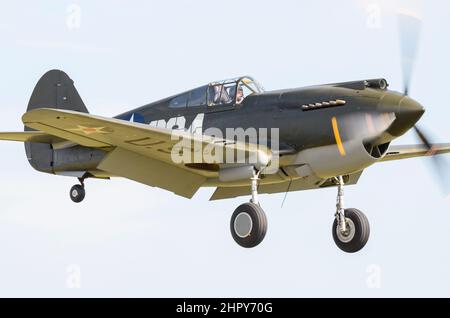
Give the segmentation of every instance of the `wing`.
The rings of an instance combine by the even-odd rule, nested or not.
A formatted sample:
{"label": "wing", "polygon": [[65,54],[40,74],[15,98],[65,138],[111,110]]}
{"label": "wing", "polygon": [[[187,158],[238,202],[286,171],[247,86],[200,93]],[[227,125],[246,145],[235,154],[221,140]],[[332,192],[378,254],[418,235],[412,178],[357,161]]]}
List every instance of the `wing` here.
{"label": "wing", "polygon": [[426,146],[422,145],[393,146],[390,147],[385,157],[380,161],[389,161],[405,159],[419,157],[430,156],[448,153],[450,153],[450,143],[445,144],[437,144],[433,145],[433,149],[430,151]]}
{"label": "wing", "polygon": [[[152,127],[146,124],[134,123],[112,118],[108,118],[66,110],[46,109],[37,109],[26,113],[22,118],[26,126],[71,142],[87,147],[103,149],[109,153],[97,168],[113,175],[125,177],[148,185],[163,188],[185,197],[191,198],[208,177],[217,177],[217,169],[202,169],[201,156],[195,162],[200,164],[194,167],[184,164],[173,159],[173,149],[179,144],[180,138],[185,141],[200,143],[203,149],[209,146],[209,151],[225,153],[227,149],[240,150],[244,151],[246,157],[264,152],[266,156],[271,157],[270,150],[264,147],[216,138],[208,136],[192,134],[184,131],[177,131],[174,139],[174,130]],[[189,157],[195,156],[194,149],[190,149]]]}

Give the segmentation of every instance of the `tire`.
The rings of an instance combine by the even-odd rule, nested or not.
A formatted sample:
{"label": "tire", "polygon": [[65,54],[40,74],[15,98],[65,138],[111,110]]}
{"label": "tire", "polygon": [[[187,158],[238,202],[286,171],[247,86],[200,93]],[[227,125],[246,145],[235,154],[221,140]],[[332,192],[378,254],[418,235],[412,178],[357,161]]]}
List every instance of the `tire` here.
{"label": "tire", "polygon": [[231,234],[236,243],[245,248],[251,248],[255,247],[261,243],[265,236],[267,231],[267,219],[263,209],[258,205],[250,202],[241,205],[235,210],[231,218],[230,225]]}
{"label": "tire", "polygon": [[85,190],[83,186],[79,185],[75,185],[71,188],[70,193],[70,197],[73,202],[78,203],[82,202],[84,200],[85,196]]}
{"label": "tire", "polygon": [[345,213],[347,224],[350,228],[348,232],[344,234],[340,231],[337,219],[335,219],[333,223],[332,232],[333,238],[337,246],[343,251],[349,253],[355,253],[361,250],[365,246],[368,241],[370,233],[370,228],[369,223],[367,218],[360,210],[354,209],[346,209]]}

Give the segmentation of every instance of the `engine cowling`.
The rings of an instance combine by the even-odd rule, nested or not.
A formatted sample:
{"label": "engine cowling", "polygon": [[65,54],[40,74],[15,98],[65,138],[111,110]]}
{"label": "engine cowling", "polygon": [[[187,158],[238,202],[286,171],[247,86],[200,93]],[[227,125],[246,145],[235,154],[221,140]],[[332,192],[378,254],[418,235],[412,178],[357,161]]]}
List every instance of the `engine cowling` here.
{"label": "engine cowling", "polygon": [[299,177],[305,177],[313,174],[321,178],[329,178],[341,175],[345,175],[363,170],[383,158],[386,154],[389,144],[379,145],[375,146],[365,143],[361,140],[352,140],[343,143],[341,151],[336,144],[325,146],[312,148],[301,151],[298,154],[294,163],[300,167],[294,169]]}

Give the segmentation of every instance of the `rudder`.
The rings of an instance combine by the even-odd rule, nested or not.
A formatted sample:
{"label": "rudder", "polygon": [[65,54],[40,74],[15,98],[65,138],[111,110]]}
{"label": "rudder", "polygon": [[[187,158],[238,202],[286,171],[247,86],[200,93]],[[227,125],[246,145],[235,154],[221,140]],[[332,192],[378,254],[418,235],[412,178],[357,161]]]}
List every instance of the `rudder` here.
{"label": "rudder", "polygon": [[44,74],[35,86],[28,105],[27,111],[39,108],[52,108],[70,110],[81,112],[88,113],[87,109],[76,89],[73,80],[64,72],[60,70],[52,70]]}

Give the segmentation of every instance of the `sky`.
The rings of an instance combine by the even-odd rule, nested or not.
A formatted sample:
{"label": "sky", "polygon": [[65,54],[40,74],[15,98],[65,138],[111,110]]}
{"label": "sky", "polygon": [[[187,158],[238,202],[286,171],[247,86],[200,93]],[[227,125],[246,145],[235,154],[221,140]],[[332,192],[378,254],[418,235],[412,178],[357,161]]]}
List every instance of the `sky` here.
{"label": "sky", "polygon": [[[2,142],[0,146],[0,174],[2,178],[0,197],[0,297],[45,297],[450,297],[450,201],[443,196],[429,159],[418,159],[376,164],[365,171],[357,185],[345,188],[346,206],[363,210],[371,223],[371,236],[365,249],[353,255],[343,253],[334,244],[331,233],[335,205],[336,189],[289,193],[282,208],[283,194],[261,195],[260,200],[270,222],[265,241],[252,250],[243,249],[234,242],[229,231],[229,220],[234,209],[249,198],[209,202],[213,189],[201,189],[191,201],[168,192],[123,179],[88,180],[86,200],[77,206],[69,199],[69,189],[77,180],[35,172],[28,164],[22,143]],[[268,90],[380,77],[386,78],[394,91],[402,88],[400,52],[396,13],[402,7],[421,15],[423,23],[419,49],[410,92],[428,110],[419,124],[438,142],[450,142],[450,92],[448,85],[450,46],[446,39],[450,30],[450,4],[440,0],[424,1],[329,0],[307,1],[205,1],[1,1],[0,13],[0,131],[19,131],[23,129],[21,119],[36,81],[49,69],[62,69],[71,77],[90,112],[97,115],[112,116],[161,98],[216,80],[243,75],[252,75]],[[394,144],[419,143],[409,132]]]}

